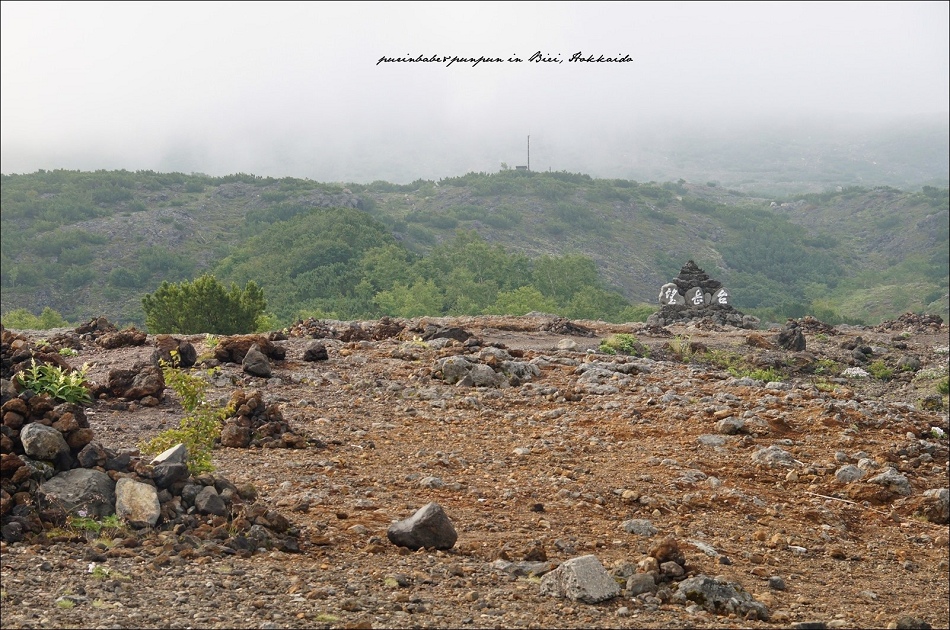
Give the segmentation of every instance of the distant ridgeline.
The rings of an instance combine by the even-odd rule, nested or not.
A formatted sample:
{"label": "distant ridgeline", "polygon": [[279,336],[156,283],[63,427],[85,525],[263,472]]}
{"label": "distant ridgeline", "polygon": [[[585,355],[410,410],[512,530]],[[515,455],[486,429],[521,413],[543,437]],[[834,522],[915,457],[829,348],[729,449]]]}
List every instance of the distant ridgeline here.
{"label": "distant ridgeline", "polygon": [[549,312],[569,318],[617,322],[642,321],[659,306],[653,300],[670,272],[689,258],[714,269],[729,291],[707,279],[700,299],[689,268],[675,282],[677,296],[664,294],[662,319],[676,322],[695,315],[725,318],[729,311],[714,308],[721,300],[771,323],[811,315],[829,324],[875,322],[909,312],[932,312],[948,318],[950,189],[925,186],[917,192],[884,188],[837,187],[834,191],[777,198],[732,192],[716,182],[646,182],[595,178],[581,173],[505,170],[409,183],[324,183],[295,178],[116,171],[44,171],[21,175],[0,175],[0,316],[34,315],[50,308],[48,320],[85,321],[97,315],[143,327],[142,298],[165,282],[180,283],[213,273],[223,284],[255,282],[265,293],[271,327],[309,317],[338,319]]}
{"label": "distant ridgeline", "polygon": [[730,325],[743,328],[756,329],[761,321],[753,316],[746,315],[732,307],[729,303],[730,295],[721,282],[712,279],[693,260],[689,260],[681,269],[678,275],[673,281],[662,286],[659,295],[660,310],[649,316],[646,323],[662,326],[671,324],[708,318],[721,325]]}

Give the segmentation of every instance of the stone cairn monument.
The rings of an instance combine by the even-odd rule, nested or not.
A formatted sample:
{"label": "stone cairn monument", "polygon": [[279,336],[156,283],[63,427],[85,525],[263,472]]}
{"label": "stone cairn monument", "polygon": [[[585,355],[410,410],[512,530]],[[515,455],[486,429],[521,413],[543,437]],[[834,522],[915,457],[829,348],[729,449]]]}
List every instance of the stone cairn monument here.
{"label": "stone cairn monument", "polygon": [[662,286],[658,297],[661,309],[648,318],[647,324],[661,326],[699,320],[709,320],[720,325],[729,325],[741,328],[754,329],[758,327],[760,320],[756,317],[745,315],[730,305],[730,295],[720,282],[710,278],[706,272],[690,260],[681,269],[678,275],[673,281]]}

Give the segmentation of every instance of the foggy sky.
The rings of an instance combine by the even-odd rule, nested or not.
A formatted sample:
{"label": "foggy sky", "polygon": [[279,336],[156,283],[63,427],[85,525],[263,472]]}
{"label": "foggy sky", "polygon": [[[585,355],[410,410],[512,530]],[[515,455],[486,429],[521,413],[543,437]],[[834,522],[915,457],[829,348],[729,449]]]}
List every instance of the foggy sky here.
{"label": "foggy sky", "polygon": [[[531,134],[533,165],[593,173],[603,160],[636,159],[615,140],[662,143],[665,137],[690,131],[817,120],[843,124],[948,114],[950,110],[948,3],[515,3],[58,3],[2,2],[0,73],[0,171],[6,174],[56,168],[179,171],[221,175],[235,172],[353,182],[442,177],[524,163],[526,135]],[[419,57],[504,58],[503,63],[376,63],[382,57]],[[570,56],[631,57],[627,63],[571,63]],[[527,60],[539,52],[562,63],[535,63]]]}

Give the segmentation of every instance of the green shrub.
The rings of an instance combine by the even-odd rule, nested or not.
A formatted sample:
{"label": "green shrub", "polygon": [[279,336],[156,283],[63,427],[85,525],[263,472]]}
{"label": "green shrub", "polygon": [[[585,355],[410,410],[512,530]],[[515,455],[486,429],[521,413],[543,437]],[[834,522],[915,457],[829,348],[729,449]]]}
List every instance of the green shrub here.
{"label": "green shrub", "polygon": [[[231,415],[234,410],[229,407],[222,408],[209,404],[205,399],[205,394],[211,384],[204,378],[187,372],[163,361],[162,368],[166,385],[170,387],[180,396],[183,407],[187,413],[177,428],[164,431],[153,438],[138,445],[142,452],[149,455],[156,455],[180,443],[184,444],[188,452],[188,467],[190,472],[195,475],[213,470],[211,458],[215,440],[219,437],[223,420]],[[177,359],[173,354],[173,361]]]}
{"label": "green shrub", "polygon": [[25,309],[21,308],[9,312],[3,316],[2,321],[4,327],[18,329],[41,330],[47,330],[52,328],[69,327],[71,325],[64,319],[60,313],[54,310],[49,307],[45,307],[39,316],[34,315]]}
{"label": "green shrub", "polygon": [[871,363],[868,367],[868,373],[875,378],[882,380],[890,380],[893,375],[893,370],[887,367],[883,360],[878,360]]}
{"label": "green shrub", "polygon": [[150,333],[173,333],[186,334],[207,333],[227,335],[254,332],[257,328],[258,320],[263,314],[267,304],[263,292],[252,280],[242,290],[234,283],[227,289],[212,275],[206,274],[191,282],[185,281],[175,285],[164,281],[155,294],[146,294],[141,301],[146,317],[146,325]]}
{"label": "green shrub", "polygon": [[86,373],[88,369],[86,365],[80,370],[70,372],[57,366],[38,364],[35,360],[31,360],[31,367],[17,373],[16,378],[24,388],[38,394],[47,394],[57,400],[80,405],[92,404],[92,400],[88,389],[85,384]]}
{"label": "green shrub", "polygon": [[813,373],[816,375],[836,375],[840,373],[841,369],[840,365],[836,362],[830,359],[820,359],[814,364]]}
{"label": "green shrub", "polygon": [[937,385],[937,391],[942,395],[948,395],[950,392],[950,377],[944,377]]}

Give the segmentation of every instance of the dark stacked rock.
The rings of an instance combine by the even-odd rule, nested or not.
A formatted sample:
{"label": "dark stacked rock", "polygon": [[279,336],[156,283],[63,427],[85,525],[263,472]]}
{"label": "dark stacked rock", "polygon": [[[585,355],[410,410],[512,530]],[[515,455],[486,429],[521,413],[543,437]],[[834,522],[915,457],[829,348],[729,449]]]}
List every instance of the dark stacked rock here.
{"label": "dark stacked rock", "polygon": [[597,336],[595,332],[587,327],[581,326],[565,318],[557,317],[550,322],[542,325],[538,330],[552,332],[558,334],[575,336],[592,337]]}
{"label": "dark stacked rock", "polygon": [[281,409],[278,404],[265,405],[261,394],[258,390],[247,393],[238,389],[231,397],[229,407],[235,410],[234,415],[224,421],[220,437],[221,446],[235,448],[259,447],[272,448],[306,448],[309,444],[306,437],[295,433],[283,416]]}
{"label": "dark stacked rock", "polygon": [[72,370],[67,361],[51,345],[41,348],[34,345],[25,337],[3,328],[0,332],[0,364],[2,368],[0,375],[4,379],[12,379],[13,375],[23,370],[31,367],[33,360],[37,363],[55,366],[71,372]]}
{"label": "dark stacked rock", "polygon": [[124,347],[130,347],[141,346],[145,344],[147,339],[146,333],[131,327],[124,330],[104,334],[96,339],[96,344],[105,349],[114,349]]}
{"label": "dark stacked rock", "polygon": [[877,332],[908,332],[916,334],[926,334],[935,332],[941,330],[944,323],[941,317],[935,314],[920,314],[909,312],[900,316],[895,320],[886,320],[879,325],[870,329]]}
{"label": "dark stacked rock", "polygon": [[218,361],[231,363],[242,364],[250,348],[256,345],[261,353],[269,359],[277,361],[285,360],[286,349],[271,342],[267,336],[254,334],[247,335],[236,335],[222,338],[214,350],[215,357]]}
{"label": "dark stacked rock", "polygon": [[659,299],[662,308],[647,319],[647,325],[664,326],[675,323],[700,322],[707,320],[718,325],[725,325],[753,329],[758,327],[759,322],[757,318],[745,315],[729,305],[730,295],[720,282],[713,279],[691,259],[683,266],[675,279],[661,288]]}
{"label": "dark stacked rock", "polygon": [[[51,525],[64,526],[69,516],[103,517],[117,513],[132,528],[148,532],[151,527],[189,535],[196,548],[211,540],[220,541],[221,552],[247,556],[260,549],[276,548],[289,552],[298,552],[297,531],[283,515],[254,503],[257,494],[252,487],[238,488],[225,478],[208,474],[192,475],[187,466],[187,453],[182,444],[153,459],[141,457],[137,449],[112,450],[96,441],[83,406],[62,402],[44,394],[16,390],[14,377],[26,358],[42,359],[45,355],[26,338],[1,328],[4,382],[0,407],[0,536],[6,542],[32,541],[40,544],[56,540],[45,537]],[[259,395],[241,398],[241,410],[249,412],[257,432],[256,440],[278,446],[309,446],[311,442],[292,433],[276,406],[264,407]],[[92,388],[101,395],[135,398],[147,392],[160,397],[164,386],[160,369],[150,364],[139,364],[131,370],[112,370],[109,385]],[[91,342],[110,332],[102,317],[76,333]],[[137,515],[136,498],[150,497],[146,518]],[[173,451],[181,454],[173,461],[164,456]],[[48,362],[59,365],[58,355],[53,354]],[[249,406],[261,409],[257,415]]]}
{"label": "dark stacked rock", "polygon": [[790,318],[784,327],[778,334],[776,340],[779,346],[787,350],[796,351],[804,351],[806,347],[806,341],[798,322]]}
{"label": "dark stacked rock", "polygon": [[673,281],[679,289],[681,294],[685,296],[689,290],[699,287],[703,289],[704,294],[712,295],[722,288],[722,284],[715,280],[710,279],[707,273],[697,265],[694,261],[690,260],[682,267],[678,276]]}
{"label": "dark stacked rock", "polygon": [[75,329],[75,333],[79,335],[85,340],[94,341],[107,334],[118,332],[117,327],[104,317],[99,317],[91,320],[85,324],[81,325]]}
{"label": "dark stacked rock", "polygon": [[347,322],[318,320],[312,317],[305,320],[298,320],[290,329],[288,334],[292,337],[303,337],[315,339],[334,339],[346,342],[373,340],[377,341],[399,336],[406,328],[404,322],[385,316],[375,322],[351,321]]}

